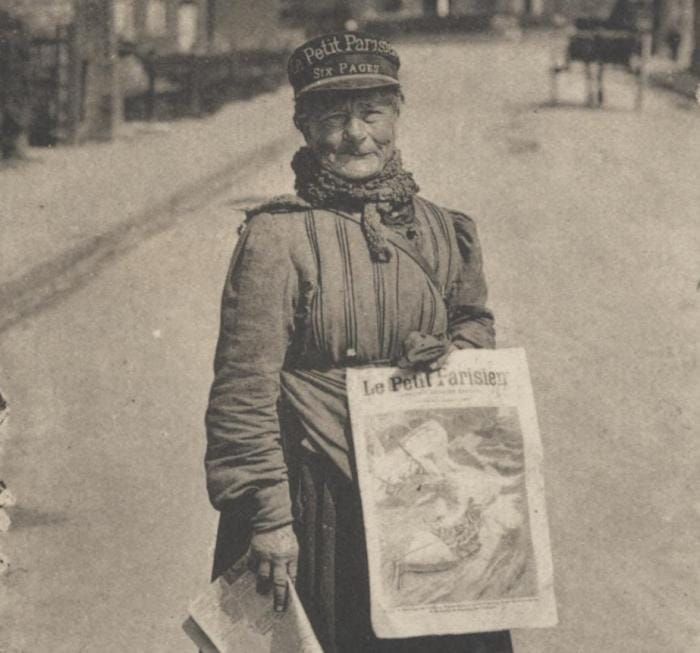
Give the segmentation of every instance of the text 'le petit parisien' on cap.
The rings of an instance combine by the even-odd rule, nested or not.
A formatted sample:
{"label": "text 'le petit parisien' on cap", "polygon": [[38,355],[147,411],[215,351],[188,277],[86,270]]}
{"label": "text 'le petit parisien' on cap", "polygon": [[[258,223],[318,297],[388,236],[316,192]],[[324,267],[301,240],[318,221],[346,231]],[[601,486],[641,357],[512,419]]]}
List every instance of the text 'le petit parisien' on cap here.
{"label": "text 'le petit parisien' on cap", "polygon": [[299,47],[295,52],[290,63],[296,73],[303,67],[312,66],[323,61],[328,57],[351,53],[378,54],[391,59],[398,68],[398,55],[389,42],[383,39],[355,33],[340,33],[317,38],[306,43]]}

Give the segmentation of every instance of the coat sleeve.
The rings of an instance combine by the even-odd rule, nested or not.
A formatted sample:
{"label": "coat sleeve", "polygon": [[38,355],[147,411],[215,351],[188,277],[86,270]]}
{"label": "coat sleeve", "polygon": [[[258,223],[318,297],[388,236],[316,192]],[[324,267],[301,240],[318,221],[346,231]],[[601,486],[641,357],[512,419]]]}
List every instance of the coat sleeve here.
{"label": "coat sleeve", "polygon": [[453,220],[459,250],[460,264],[455,280],[452,285],[447,299],[449,324],[448,335],[457,348],[493,348],[495,344],[494,317],[491,311],[486,308],[487,288],[484,276],[481,250],[474,221],[461,213],[452,212]]}
{"label": "coat sleeve", "polygon": [[269,530],[292,523],[287,469],[282,447],[277,409],[281,371],[293,330],[294,300],[297,290],[297,275],[290,254],[290,247],[279,222],[285,218],[260,213],[249,222],[235,250],[223,292],[220,331],[214,363],[215,373],[206,415],[207,445],[205,464],[209,497],[215,508],[224,511],[242,499],[252,500],[253,508],[252,526],[257,531]]}

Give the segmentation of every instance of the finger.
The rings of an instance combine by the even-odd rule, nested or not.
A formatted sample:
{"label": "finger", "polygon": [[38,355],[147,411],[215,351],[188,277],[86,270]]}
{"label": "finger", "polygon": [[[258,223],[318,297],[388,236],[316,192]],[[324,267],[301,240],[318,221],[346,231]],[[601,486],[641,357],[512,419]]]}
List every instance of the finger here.
{"label": "finger", "polygon": [[297,573],[297,560],[293,560],[288,563],[288,574],[289,578],[293,584],[296,583]]}
{"label": "finger", "polygon": [[259,594],[268,594],[271,588],[270,567],[270,561],[264,559],[258,561],[256,581],[256,589]]}
{"label": "finger", "polygon": [[432,370],[436,370],[441,369],[446,366],[451,352],[449,350],[444,353],[437,359],[430,364],[429,368]]}
{"label": "finger", "polygon": [[287,586],[288,579],[287,572],[287,564],[284,562],[277,562],[273,565],[272,574],[274,605],[274,610],[280,612],[286,609],[288,589]]}
{"label": "finger", "polygon": [[269,581],[271,573],[271,565],[270,560],[264,559],[260,560],[257,572],[258,578],[262,581]]}

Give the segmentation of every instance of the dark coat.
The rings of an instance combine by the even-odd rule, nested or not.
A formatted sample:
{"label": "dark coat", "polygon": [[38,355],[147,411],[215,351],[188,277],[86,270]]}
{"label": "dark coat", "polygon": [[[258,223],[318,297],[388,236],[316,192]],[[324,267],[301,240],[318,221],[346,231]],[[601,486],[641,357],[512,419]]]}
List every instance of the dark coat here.
{"label": "dark coat", "polygon": [[225,512],[245,496],[252,504],[252,527],[263,531],[293,522],[281,434],[278,401],[283,401],[300,427],[305,444],[327,455],[348,477],[352,476],[344,375],[346,366],[373,363],[395,364],[401,354],[403,341],[413,331],[434,335],[446,335],[459,347],[492,347],[494,343],[493,318],[485,306],[487,292],[482,269],[481,253],[474,222],[463,214],[442,209],[421,198],[415,198],[415,236],[393,232],[390,238],[393,254],[389,263],[372,262],[358,216],[325,210],[259,212],[249,218],[234,253],[223,294],[220,335],[215,356],[215,374],[206,419],[208,442],[206,466],[209,495],[214,506]]}
{"label": "dark coat", "polygon": [[[352,450],[345,386],[345,367],[370,363],[395,365],[401,355],[403,342],[411,332],[447,337],[458,347],[494,347],[493,317],[485,307],[487,293],[475,223],[463,214],[442,209],[421,198],[414,199],[415,225],[390,231],[391,260],[382,264],[371,259],[359,216],[279,202],[250,213],[232,260],[223,293],[221,327],[215,360],[215,376],[206,418],[208,441],[206,460],[208,488],[212,504],[222,512],[215,553],[215,578],[246,552],[253,529],[266,530],[294,523],[301,547],[297,588],[324,649],[332,653],[368,651],[405,652],[408,640],[376,640],[370,628],[366,563],[357,490],[354,481]],[[411,639],[409,650],[472,653],[511,653],[508,632],[454,637]]]}

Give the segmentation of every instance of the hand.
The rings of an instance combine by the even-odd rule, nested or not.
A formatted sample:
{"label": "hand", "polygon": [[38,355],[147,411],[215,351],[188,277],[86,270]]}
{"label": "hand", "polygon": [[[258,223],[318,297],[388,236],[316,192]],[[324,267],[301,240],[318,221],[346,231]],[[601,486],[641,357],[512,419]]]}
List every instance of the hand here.
{"label": "hand", "polygon": [[436,370],[443,367],[449,355],[453,349],[453,345],[447,337],[422,334],[418,332],[410,332],[403,344],[403,354],[397,365],[402,368],[410,368],[416,371],[425,370]]}
{"label": "hand", "polygon": [[288,592],[287,581],[295,582],[296,578],[299,551],[298,542],[291,525],[270,531],[259,533],[253,535],[248,555],[248,563],[251,570],[257,573],[260,588],[266,593],[272,588],[273,592],[273,603],[275,611],[285,611],[287,604]]}
{"label": "hand", "polygon": [[454,344],[450,342],[441,356],[435,360],[429,363],[428,368],[431,371],[442,369],[446,365],[448,360],[451,353],[457,350],[457,348]]}

